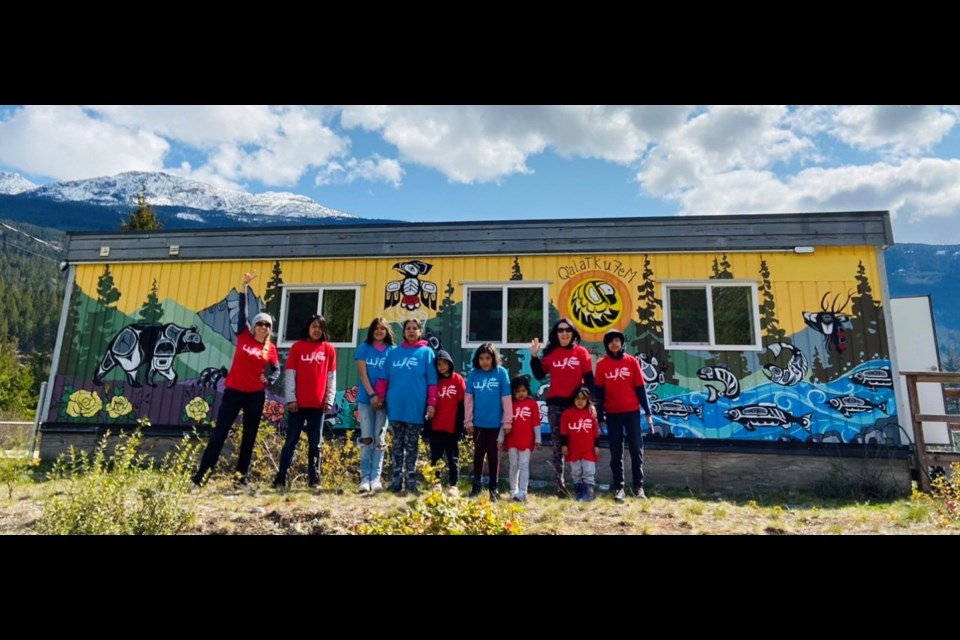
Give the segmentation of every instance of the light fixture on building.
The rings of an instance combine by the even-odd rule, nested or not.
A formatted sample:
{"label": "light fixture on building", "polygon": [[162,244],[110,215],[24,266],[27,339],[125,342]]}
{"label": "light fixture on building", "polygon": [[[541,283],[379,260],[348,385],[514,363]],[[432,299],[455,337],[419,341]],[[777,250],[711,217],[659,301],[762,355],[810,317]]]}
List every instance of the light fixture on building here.
{"label": "light fixture on building", "polygon": [[180,246],[178,245],[170,245],[169,248],[169,255],[172,256],[178,256],[180,252]]}
{"label": "light fixture on building", "polygon": [[100,251],[99,253],[100,257],[108,257],[110,253],[110,247],[108,246],[102,246],[100,247]]}
{"label": "light fixture on building", "polygon": [[796,246],[793,251],[798,254],[813,254],[816,249],[812,246]]}

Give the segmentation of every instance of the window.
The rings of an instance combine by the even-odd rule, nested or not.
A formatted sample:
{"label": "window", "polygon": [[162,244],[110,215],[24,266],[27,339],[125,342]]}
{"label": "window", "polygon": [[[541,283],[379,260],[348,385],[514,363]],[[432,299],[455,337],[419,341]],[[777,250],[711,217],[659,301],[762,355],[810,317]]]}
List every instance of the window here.
{"label": "window", "polygon": [[279,347],[288,347],[300,338],[300,333],[307,319],[313,314],[320,313],[326,320],[330,342],[336,347],[356,347],[356,330],[359,295],[359,287],[353,286],[319,287],[315,286],[305,287],[284,287],[280,319],[281,330],[278,340]]}
{"label": "window", "polygon": [[527,346],[532,338],[545,336],[547,315],[546,304],[548,300],[545,283],[525,284],[479,284],[465,285],[465,302],[463,343],[465,347],[475,347],[484,342],[489,342],[499,347],[520,348]]}
{"label": "window", "polygon": [[709,281],[664,283],[664,328],[666,347],[673,349],[748,350],[761,350],[759,335],[759,311],[756,282],[729,280],[721,281]]}

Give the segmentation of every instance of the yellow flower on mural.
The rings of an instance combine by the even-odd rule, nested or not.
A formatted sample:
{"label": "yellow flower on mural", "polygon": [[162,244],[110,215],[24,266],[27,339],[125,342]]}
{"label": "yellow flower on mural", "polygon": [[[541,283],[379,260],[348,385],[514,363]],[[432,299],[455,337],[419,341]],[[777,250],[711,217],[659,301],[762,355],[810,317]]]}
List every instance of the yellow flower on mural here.
{"label": "yellow flower on mural", "polygon": [[133,410],[133,407],[129,400],[123,396],[114,396],[107,405],[106,409],[110,417],[115,419],[128,414]]}
{"label": "yellow flower on mural", "polygon": [[74,392],[69,398],[66,411],[68,415],[75,417],[81,417],[89,418],[95,416],[103,407],[102,402],[97,392],[82,389]]}
{"label": "yellow flower on mural", "polygon": [[206,419],[210,408],[208,403],[202,397],[195,397],[186,405],[185,410],[186,413],[189,418],[198,421],[202,421]]}

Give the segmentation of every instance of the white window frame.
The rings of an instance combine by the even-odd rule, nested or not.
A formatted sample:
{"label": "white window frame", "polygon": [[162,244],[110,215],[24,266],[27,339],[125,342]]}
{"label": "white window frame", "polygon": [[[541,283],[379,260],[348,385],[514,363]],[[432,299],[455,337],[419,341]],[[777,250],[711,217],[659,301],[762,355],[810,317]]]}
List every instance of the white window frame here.
{"label": "white window frame", "polygon": [[[662,281],[663,318],[664,341],[667,350],[725,351],[762,351],[760,329],[760,317],[757,282],[753,280],[721,279],[707,279],[703,280],[672,280]],[[712,288],[718,287],[749,287],[751,294],[752,319],[755,339],[754,344],[740,345],[715,345],[713,308],[712,303]],[[670,313],[670,294],[671,289],[706,289],[706,293],[708,332],[709,343],[698,344],[688,343],[673,343],[671,334]]]}
{"label": "white window frame", "polygon": [[285,322],[288,303],[290,293],[318,292],[318,306],[315,313],[320,313],[323,306],[324,292],[330,290],[353,290],[355,294],[355,303],[354,307],[352,341],[348,342],[330,342],[334,348],[348,348],[357,346],[357,331],[359,319],[359,313],[361,302],[361,284],[338,284],[334,285],[324,284],[311,284],[309,285],[283,285],[280,315],[278,321],[277,344],[278,348],[289,348],[298,340],[299,336],[289,339],[284,335],[286,323]]}
{"label": "white window frame", "polygon": [[540,336],[530,336],[527,342],[513,343],[501,341],[490,343],[499,348],[529,348],[529,339],[546,336],[548,331],[549,309],[549,283],[542,281],[495,281],[493,282],[460,282],[463,292],[463,306],[461,322],[462,328],[461,345],[465,348],[476,348],[486,341],[469,341],[470,291],[493,290],[500,289],[503,293],[502,299],[503,311],[501,330],[501,337],[506,340],[507,332],[508,312],[507,305],[508,299],[507,290],[513,288],[534,289],[538,288],[542,290],[542,315],[543,319]]}

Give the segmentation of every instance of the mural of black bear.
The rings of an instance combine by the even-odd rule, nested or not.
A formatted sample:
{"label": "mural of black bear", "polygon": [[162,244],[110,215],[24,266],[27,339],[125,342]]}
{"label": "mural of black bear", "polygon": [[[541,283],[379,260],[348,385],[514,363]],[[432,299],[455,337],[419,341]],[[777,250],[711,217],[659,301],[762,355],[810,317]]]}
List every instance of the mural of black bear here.
{"label": "mural of black bear", "polygon": [[119,331],[110,342],[100,362],[94,377],[94,384],[101,385],[106,374],[119,364],[126,374],[130,385],[136,387],[142,386],[138,378],[139,369],[149,361],[149,367],[145,379],[148,386],[155,386],[154,379],[158,374],[168,380],[168,388],[176,383],[177,375],[173,368],[173,360],[175,356],[186,351],[196,353],[204,351],[205,347],[196,326],[187,328],[171,323],[164,324],[154,323],[138,323],[128,325]]}

